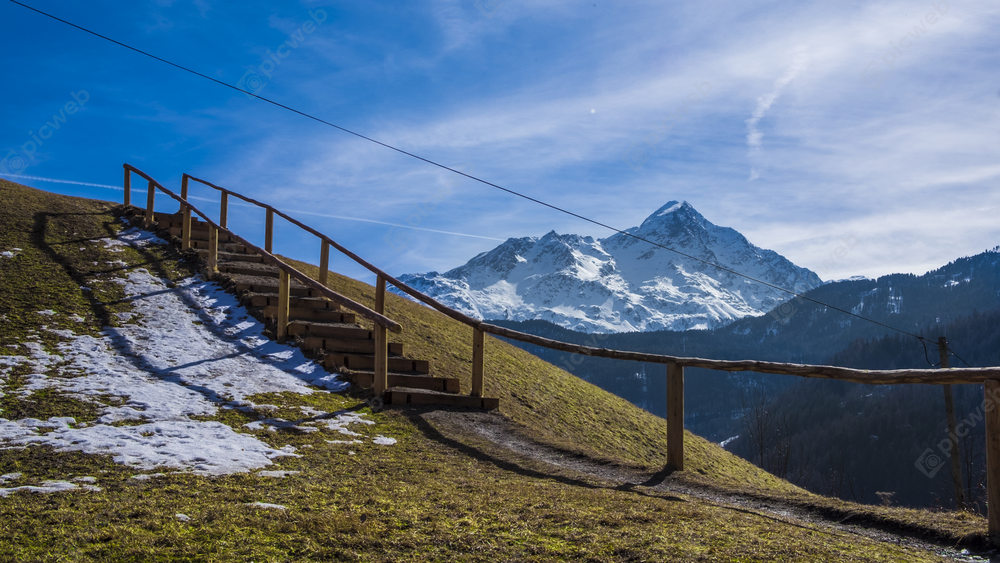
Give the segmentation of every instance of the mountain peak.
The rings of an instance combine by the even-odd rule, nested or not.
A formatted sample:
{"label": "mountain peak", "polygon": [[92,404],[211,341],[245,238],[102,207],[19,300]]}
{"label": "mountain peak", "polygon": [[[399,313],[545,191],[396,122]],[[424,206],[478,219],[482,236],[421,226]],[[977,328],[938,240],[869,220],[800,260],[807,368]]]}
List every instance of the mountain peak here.
{"label": "mountain peak", "polygon": [[691,208],[690,204],[686,201],[678,202],[674,200],[671,200],[651,215],[649,217],[657,217],[670,214],[685,208]]}
{"label": "mountain peak", "polygon": [[[733,229],[713,225],[685,201],[669,201],[648,217],[641,226],[627,229],[634,237],[619,233],[599,240],[574,234],[557,234],[554,230],[539,238],[514,239],[524,244],[503,244],[460,267],[440,275],[403,275],[402,281],[476,318],[517,320],[544,319],[574,330],[606,332],[712,328],[742,317],[762,315],[786,298],[785,294],[767,285],[757,284],[711,265],[739,271],[771,284],[790,287],[803,278],[807,290],[823,283],[814,273],[796,266],[776,253],[757,248]],[[682,253],[660,252],[654,245],[661,244]]]}
{"label": "mountain peak", "polygon": [[672,232],[678,229],[687,231],[693,229],[697,231],[703,230],[711,225],[697,210],[686,201],[671,200],[647,217],[640,226],[638,231],[647,234]]}

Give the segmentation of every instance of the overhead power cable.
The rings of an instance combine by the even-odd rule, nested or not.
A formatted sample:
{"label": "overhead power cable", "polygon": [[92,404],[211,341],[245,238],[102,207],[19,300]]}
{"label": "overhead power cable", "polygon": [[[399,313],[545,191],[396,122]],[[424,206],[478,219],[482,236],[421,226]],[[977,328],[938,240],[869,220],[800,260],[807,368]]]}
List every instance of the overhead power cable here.
{"label": "overhead power cable", "polygon": [[823,302],[799,293],[739,272],[716,263],[705,260],[663,245],[555,205],[463,172],[349,129],[265,97],[261,96],[215,78],[134,47],[15,0],[9,0],[10,2],[104,40],[235,91],[251,96],[267,103],[320,123],[439,168],[465,177],[480,183],[617,233],[666,250],[724,271],[750,280],[790,295],[897,332],[916,338],[923,343],[926,339],[913,333]]}

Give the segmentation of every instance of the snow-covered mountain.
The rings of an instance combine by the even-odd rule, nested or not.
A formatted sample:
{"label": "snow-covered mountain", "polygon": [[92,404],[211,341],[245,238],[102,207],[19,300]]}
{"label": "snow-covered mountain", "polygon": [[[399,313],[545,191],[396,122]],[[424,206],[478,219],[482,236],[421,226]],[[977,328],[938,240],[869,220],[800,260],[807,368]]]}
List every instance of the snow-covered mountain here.
{"label": "snow-covered mountain", "polygon": [[[785,293],[620,233],[603,239],[573,235],[560,235],[552,231],[542,237],[511,238],[489,252],[481,253],[466,264],[444,273],[409,274],[399,277],[403,282],[470,316],[486,320],[518,320],[543,319],[573,330],[597,332],[703,329],[714,328],[743,317],[763,315],[790,296]],[[823,284],[814,272],[797,266],[775,252],[759,248],[734,229],[713,225],[686,202],[671,201],[649,216],[640,226],[629,229],[628,233],[781,287],[803,292]]]}

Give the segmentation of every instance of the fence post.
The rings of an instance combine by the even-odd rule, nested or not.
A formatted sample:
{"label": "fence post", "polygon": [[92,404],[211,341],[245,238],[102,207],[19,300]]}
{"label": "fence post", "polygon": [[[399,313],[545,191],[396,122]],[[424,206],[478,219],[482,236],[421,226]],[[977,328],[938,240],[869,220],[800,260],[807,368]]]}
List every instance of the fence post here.
{"label": "fence post", "polygon": [[191,248],[191,209],[185,204],[181,204],[182,210],[182,251]]}
{"label": "fence post", "polygon": [[269,208],[268,207],[266,215],[265,236],[265,251],[269,253],[273,253],[273,237],[274,215],[273,209]]}
{"label": "fence post", "polygon": [[153,182],[149,180],[148,187],[147,202],[145,218],[145,226],[148,228],[152,226],[154,218],[154,208],[155,190],[155,186]]}
{"label": "fence post", "polygon": [[1000,537],[1000,405],[997,400],[1000,396],[1000,380],[988,379],[984,381],[984,407],[986,422],[987,492],[988,522],[988,532],[992,540]]}
{"label": "fence post", "polygon": [[[190,242],[191,228],[191,209],[182,203],[181,205],[182,219],[182,250],[188,250],[191,246]],[[181,198],[186,203],[188,196],[188,177],[185,173],[182,178],[181,194]]]}
{"label": "fence post", "polygon": [[124,168],[124,204],[127,208],[131,205],[130,189],[130,171],[128,168]]}
{"label": "fence post", "polygon": [[[959,448],[956,431],[957,427],[954,405],[952,385],[943,385],[950,447],[951,469],[955,495],[956,509],[962,511],[965,507],[963,479],[961,469]],[[943,336],[938,339],[940,363],[942,369],[949,369],[947,338]]]}
{"label": "fence post", "polygon": [[214,226],[210,225],[209,226],[208,269],[207,275],[210,279],[214,277],[217,272],[218,254],[218,235],[219,231]]}
{"label": "fence post", "polygon": [[680,471],[684,470],[684,367],[675,363],[667,363],[667,414],[668,430],[667,463],[668,467]]}
{"label": "fence post", "polygon": [[[377,396],[382,396],[385,392],[388,386],[387,367],[387,335],[386,328],[380,324],[374,323],[374,391]],[[386,283],[385,279],[379,276],[377,280],[376,288],[375,311],[384,315],[385,292]]]}
{"label": "fence post", "polygon": [[220,220],[219,225],[224,228],[227,228],[228,202],[228,192],[222,191],[220,206]]}
{"label": "fence post", "polygon": [[483,397],[484,375],[484,349],[485,333],[477,328],[473,328],[473,339],[472,381],[472,387],[470,395],[476,397]]}
{"label": "fence post", "polygon": [[283,269],[279,270],[279,294],[277,324],[277,339],[279,343],[284,343],[287,336],[288,322],[290,299],[290,274]]}
{"label": "fence post", "polygon": [[330,247],[327,241],[323,239],[322,243],[320,261],[319,282],[325,286],[328,280],[329,260],[329,251]]}

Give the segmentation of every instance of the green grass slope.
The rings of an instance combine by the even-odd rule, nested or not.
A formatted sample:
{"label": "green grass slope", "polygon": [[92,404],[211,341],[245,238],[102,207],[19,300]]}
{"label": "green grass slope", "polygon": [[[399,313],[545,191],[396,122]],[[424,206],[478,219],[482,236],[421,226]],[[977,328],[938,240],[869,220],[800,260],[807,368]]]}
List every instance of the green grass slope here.
{"label": "green grass slope", "polygon": [[[623,488],[551,469],[474,441],[458,442],[424,419],[404,410],[369,411],[358,397],[338,393],[256,396],[254,402],[278,405],[278,412],[221,411],[213,418],[276,446],[294,445],[303,457],[278,459],[272,468],[300,472],[278,480],[245,473],[214,478],[175,472],[149,480],[133,480],[134,470],[104,457],[37,447],[0,449],[0,474],[23,473],[17,484],[0,484],[0,488],[47,480],[93,476],[101,490],[38,494],[19,492],[0,497],[0,561],[794,561],[937,561],[931,554],[641,487]],[[152,247],[112,253],[94,242],[121,229],[114,204],[53,195],[0,180],[0,252],[22,248],[15,258],[0,258],[0,355],[27,354],[26,341],[35,339],[51,352],[63,337],[51,329],[97,335],[102,328],[119,322],[114,313],[130,310],[113,278],[140,266],[172,281],[192,274],[195,265],[171,248]],[[487,343],[487,393],[501,398],[501,411],[532,438],[567,450],[634,466],[658,470],[664,461],[666,423],[513,347],[491,339]],[[468,391],[471,330],[406,300],[389,297],[387,313],[405,326],[401,339],[413,356],[432,360],[435,374],[459,376]],[[377,422],[378,432],[398,438],[396,446],[353,444],[354,456],[323,433],[251,431],[241,425],[264,416],[294,417],[307,405],[327,411],[355,408]],[[696,437],[687,435],[688,474],[720,486],[788,497],[805,494]],[[69,416],[92,422],[104,403],[25,388],[25,373],[16,368],[0,376],[0,418]],[[371,302],[373,288],[338,276],[330,284],[362,302]],[[281,504],[286,510],[260,510],[246,505],[255,502]],[[56,365],[47,377],[71,377]],[[374,430],[354,428],[370,439]],[[965,524],[972,533],[981,525]]]}

